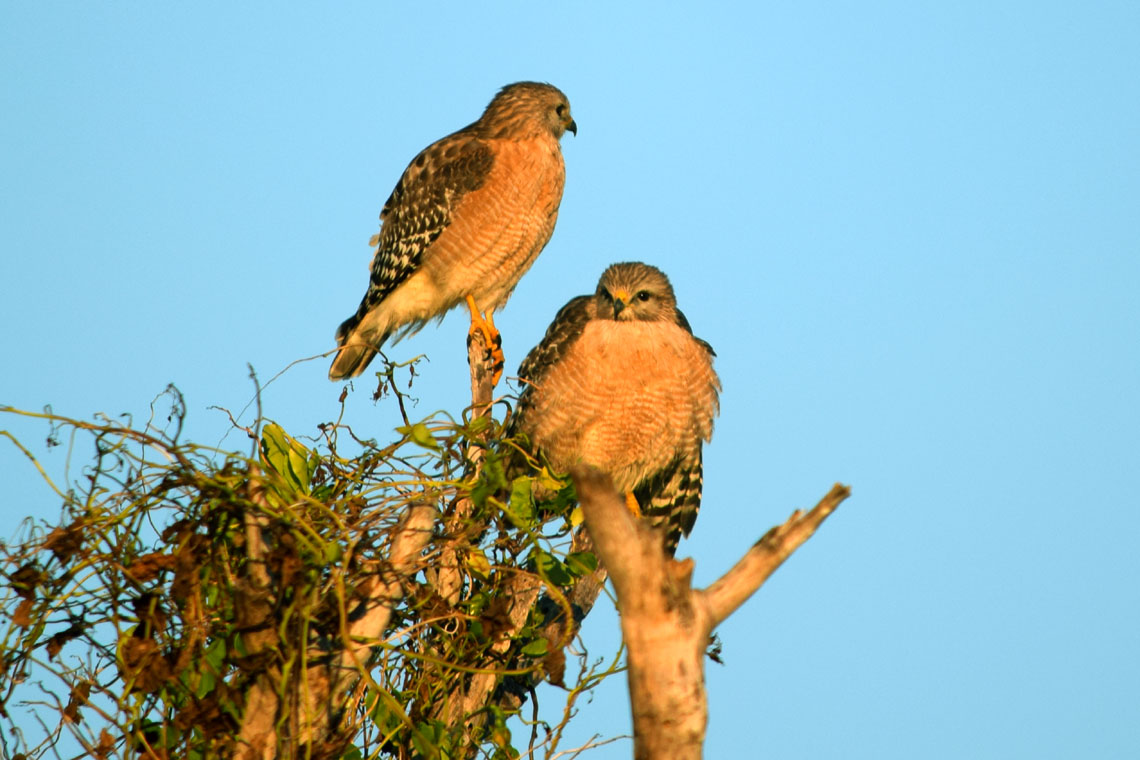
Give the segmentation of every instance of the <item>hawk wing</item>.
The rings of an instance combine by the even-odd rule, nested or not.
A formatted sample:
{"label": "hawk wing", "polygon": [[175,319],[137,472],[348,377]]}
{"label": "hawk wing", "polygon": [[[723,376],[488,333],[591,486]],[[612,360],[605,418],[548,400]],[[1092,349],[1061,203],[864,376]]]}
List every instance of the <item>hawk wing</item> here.
{"label": "hawk wing", "polygon": [[517,410],[511,425],[512,435],[523,429],[522,422],[533,403],[534,387],[540,386],[544,377],[551,367],[558,363],[582,333],[583,329],[593,316],[593,296],[583,295],[574,298],[562,307],[547,330],[541,342],[529,352],[518,369],[518,376],[522,385]]}
{"label": "hawk wing", "polygon": [[[700,506],[703,487],[703,459],[701,449],[698,445],[695,455],[677,458],[670,466],[654,475],[635,489],[634,494],[644,514],[654,526],[665,531],[665,549],[668,556],[673,556],[681,536],[688,536],[694,526]],[[692,336],[692,329],[685,315],[678,309],[676,313],[676,323]],[[716,355],[711,345],[706,341],[693,335],[693,339],[712,357]]]}
{"label": "hawk wing", "polygon": [[340,344],[364,316],[419,268],[425,251],[451,223],[453,211],[464,195],[483,186],[494,162],[493,150],[474,135],[472,128],[468,127],[438,141],[422,151],[408,166],[381,211],[381,230],[371,241],[377,248],[372,262],[369,287],[356,313],[338,328],[337,339]]}
{"label": "hawk wing", "polygon": [[700,506],[703,484],[702,454],[699,447],[694,456],[676,459],[671,466],[653,476],[633,491],[643,513],[653,526],[665,531],[665,549],[668,556],[673,556],[680,538],[689,534],[695,523]]}
{"label": "hawk wing", "polygon": [[539,385],[548,370],[561,359],[581,334],[586,325],[593,316],[592,296],[577,296],[562,307],[547,330],[541,342],[530,351],[519,367],[518,376],[526,384],[522,392],[525,396],[533,385]]}
{"label": "hawk wing", "polygon": [[676,309],[676,324],[681,327],[694,337],[692,338],[707,351],[711,357],[717,356],[711,345],[706,341],[693,335],[692,329],[686,317],[680,309]]}

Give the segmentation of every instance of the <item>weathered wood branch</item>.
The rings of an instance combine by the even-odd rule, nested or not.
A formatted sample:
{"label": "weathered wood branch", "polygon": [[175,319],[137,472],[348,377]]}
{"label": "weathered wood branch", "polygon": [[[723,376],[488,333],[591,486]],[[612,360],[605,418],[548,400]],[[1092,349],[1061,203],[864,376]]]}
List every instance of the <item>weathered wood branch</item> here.
{"label": "weathered wood branch", "polygon": [[722,622],[750,597],[789,556],[812,536],[822,523],[850,494],[849,487],[838,484],[809,512],[795,511],[784,524],[772,528],[724,575],[702,592],[710,614],[714,628]]}
{"label": "weathered wood branch", "polygon": [[[461,560],[463,546],[469,537],[479,536],[487,525],[472,523],[472,501],[466,497],[458,500],[445,522],[444,531],[452,540],[441,550],[437,567],[433,572],[436,592],[453,607],[460,603],[463,592]],[[453,694],[440,716],[448,726],[466,725],[471,728],[481,724],[487,716],[481,712],[489,704],[502,675],[489,671],[474,674],[460,692]],[[524,626],[542,588],[541,582],[529,573],[520,573],[507,582],[502,594],[510,601],[504,615],[507,623],[490,649],[492,655],[501,656],[510,648],[513,638]],[[490,415],[493,401],[495,367],[490,349],[482,332],[476,331],[469,335],[467,347],[471,381],[472,401],[470,413],[471,420]],[[484,440],[471,440],[467,447],[467,477],[477,478],[482,470],[484,455]],[[475,743],[467,748],[473,757],[478,748]]]}
{"label": "weathered wood branch", "polygon": [[634,755],[637,760],[695,760],[700,759],[707,721],[707,699],[704,684],[703,663],[711,632],[765,582],[775,569],[814,533],[821,523],[851,493],[847,487],[838,485],[806,515],[797,510],[784,524],[767,532],[727,574],[704,590],[691,588],[693,561],[668,559],[663,549],[663,535],[632,516],[608,476],[590,468],[578,468],[572,473],[587,527],[599,557],[613,580],[626,648],[634,733]]}
{"label": "weathered wood branch", "polygon": [[[506,615],[508,623],[503,632],[491,647],[491,653],[501,655],[510,648],[513,638],[525,624],[542,588],[541,582],[534,576],[528,573],[519,573],[509,580],[503,592],[510,600]],[[463,693],[452,696],[447,719],[448,725],[456,725],[469,719],[489,704],[493,691],[503,676],[492,671],[474,674]],[[480,715],[476,723],[481,723],[484,718]],[[472,746],[472,756],[477,748]]]}
{"label": "weathered wood branch", "polygon": [[[268,760],[285,757],[337,755],[346,741],[344,717],[351,708],[351,694],[365,676],[371,652],[381,641],[395,607],[403,597],[405,581],[419,569],[421,554],[432,534],[437,512],[433,504],[411,503],[393,530],[387,562],[377,564],[372,574],[357,587],[356,608],[345,617],[339,648],[331,652],[313,651],[309,659],[312,664],[297,678],[286,680],[279,665],[268,666],[257,678],[247,697],[234,755],[237,760]],[[239,603],[255,609],[244,614],[257,623],[257,609],[264,607],[263,625],[244,635],[246,648],[253,655],[269,652],[278,634],[273,626],[270,581],[262,563],[266,550],[262,536],[265,521],[262,516],[247,516],[246,531],[251,568]]]}
{"label": "weathered wood branch", "polygon": [[[244,578],[240,578],[236,589],[236,606],[244,611],[246,632],[242,635],[245,650],[254,657],[270,652],[276,637],[272,617],[273,606],[271,580],[265,565],[267,550],[263,535],[269,520],[263,511],[250,510],[243,516],[247,558]],[[280,668],[270,667],[258,674],[246,698],[245,709],[234,753],[236,760],[268,760],[277,757],[278,747],[276,727],[280,708]],[[257,467],[251,467],[247,484],[250,502],[261,507],[266,505],[261,473]]]}
{"label": "weathered wood branch", "polygon": [[299,743],[303,746],[338,740],[337,733],[343,730],[343,715],[351,706],[351,695],[368,670],[370,656],[383,638],[394,609],[405,595],[405,582],[420,569],[422,551],[431,537],[438,512],[433,504],[412,502],[407,508],[392,533],[387,563],[377,568],[356,590],[360,599],[346,616],[339,648],[325,658],[328,662],[310,666],[308,680],[302,692],[302,717],[308,721],[302,727]]}
{"label": "weathered wood branch", "polygon": [[[445,523],[445,535],[456,537],[455,541],[441,550],[438,561],[430,576],[438,594],[453,606],[459,602],[462,585],[462,575],[459,565],[459,555],[456,545],[471,528],[470,517],[473,506],[469,498],[464,497],[457,501]],[[483,333],[476,331],[469,336],[467,343],[472,395],[471,420],[490,414],[493,398],[493,366]],[[468,474],[477,478],[482,466],[484,451],[480,441],[470,441],[466,451]],[[478,530],[480,526],[473,526]]]}

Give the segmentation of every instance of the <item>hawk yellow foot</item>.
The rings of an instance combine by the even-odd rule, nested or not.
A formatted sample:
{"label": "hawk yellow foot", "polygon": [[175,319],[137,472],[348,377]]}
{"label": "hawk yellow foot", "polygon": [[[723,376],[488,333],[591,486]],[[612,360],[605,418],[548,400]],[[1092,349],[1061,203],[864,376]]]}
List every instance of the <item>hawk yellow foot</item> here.
{"label": "hawk yellow foot", "polygon": [[501,347],[502,340],[501,335],[493,323],[493,313],[489,312],[485,315],[479,310],[472,296],[468,295],[465,300],[471,314],[471,325],[469,331],[469,338],[477,332],[482,334],[492,366],[492,387],[496,386],[502,375],[505,361],[505,357]]}
{"label": "hawk yellow foot", "polygon": [[635,518],[639,518],[643,515],[637,500],[632,491],[627,491],[625,495],[626,506]]}

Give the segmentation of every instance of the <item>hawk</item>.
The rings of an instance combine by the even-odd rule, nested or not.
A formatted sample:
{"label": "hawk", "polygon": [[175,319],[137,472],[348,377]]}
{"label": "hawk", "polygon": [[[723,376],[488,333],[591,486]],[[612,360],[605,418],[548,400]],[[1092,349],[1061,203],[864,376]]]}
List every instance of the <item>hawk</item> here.
{"label": "hawk", "polygon": [[719,404],[720,383],[712,365],[714,353],[709,344],[693,335],[688,321],[677,307],[673,289],[663,271],[643,263],[616,263],[604,271],[594,294],[575,297],[560,310],[539,345],[528,354],[517,372],[522,383],[514,429],[524,434],[554,469],[564,472],[577,463],[592,465],[609,474],[635,513],[643,514],[666,533],[666,550],[671,557],[682,534],[687,535],[693,527],[702,495],[702,444],[710,439]]}
{"label": "hawk", "polygon": [[409,164],[380,212],[381,230],[370,240],[375,249],[368,288],[355,314],[340,325],[335,336],[339,349],[328,372],[331,381],[359,376],[388,337],[403,338],[464,301],[471,312],[471,332],[482,330],[496,361],[495,383],[501,373],[502,354],[491,314],[503,304],[550,238],[556,221],[566,175],[559,140],[566,131],[578,132],[565,94],[547,83],[521,82],[502,87],[476,122],[426,147]]}

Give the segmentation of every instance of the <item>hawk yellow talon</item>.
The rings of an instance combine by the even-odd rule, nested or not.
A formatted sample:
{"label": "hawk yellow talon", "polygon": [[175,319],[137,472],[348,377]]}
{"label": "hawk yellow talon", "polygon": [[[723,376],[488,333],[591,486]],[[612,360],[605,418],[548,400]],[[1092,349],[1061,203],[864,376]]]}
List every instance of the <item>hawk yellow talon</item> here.
{"label": "hawk yellow talon", "polygon": [[626,492],[625,496],[626,506],[635,518],[640,518],[642,514],[641,510],[636,498],[632,492]]}
{"label": "hawk yellow talon", "polygon": [[494,325],[492,312],[485,315],[478,309],[472,296],[468,294],[465,299],[471,315],[471,325],[469,331],[469,336],[473,336],[477,331],[482,333],[486,345],[492,361],[492,386],[497,385],[502,375],[505,359],[501,346],[502,341],[501,335]]}

